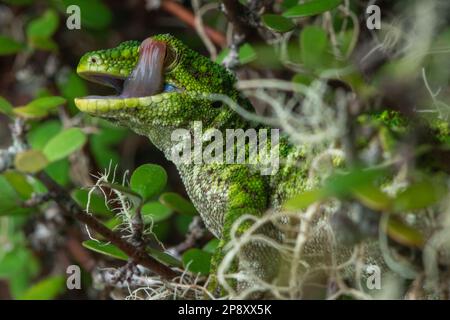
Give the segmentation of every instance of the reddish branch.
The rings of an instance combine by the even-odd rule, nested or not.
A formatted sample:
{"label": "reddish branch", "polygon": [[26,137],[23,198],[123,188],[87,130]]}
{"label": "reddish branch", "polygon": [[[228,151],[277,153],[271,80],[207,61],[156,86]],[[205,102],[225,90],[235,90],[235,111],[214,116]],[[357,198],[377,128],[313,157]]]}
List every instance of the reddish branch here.
{"label": "reddish branch", "polygon": [[[179,4],[175,2],[166,0],[161,3],[161,8],[167,12],[177,17],[182,21],[189,25],[190,27],[195,28],[195,17],[193,13]],[[217,45],[221,47],[226,47],[226,37],[220,32],[213,29],[209,27],[205,26],[205,31],[208,37]]]}

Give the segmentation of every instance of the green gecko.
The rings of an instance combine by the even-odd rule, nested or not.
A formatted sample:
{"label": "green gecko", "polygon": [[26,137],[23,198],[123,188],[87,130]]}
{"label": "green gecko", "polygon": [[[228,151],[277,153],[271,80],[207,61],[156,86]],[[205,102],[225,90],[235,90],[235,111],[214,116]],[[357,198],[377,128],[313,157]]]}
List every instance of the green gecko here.
{"label": "green gecko", "polygon": [[[80,110],[89,114],[107,119],[129,128],[146,137],[170,159],[173,145],[171,134],[175,129],[183,128],[193,132],[194,121],[201,121],[204,130],[216,128],[225,134],[226,129],[237,129],[260,128],[260,125],[248,121],[223,102],[210,100],[207,96],[211,94],[225,95],[250,112],[254,112],[250,102],[234,87],[236,79],[227,69],[192,50],[176,38],[166,34],[153,36],[143,42],[127,41],[114,48],[86,53],[81,59],[76,72],[85,79],[115,88],[119,94],[115,96],[90,96],[76,99],[75,103]],[[302,163],[304,150],[289,144],[282,136],[279,143],[280,168],[273,175],[262,175],[258,169],[262,164],[258,162],[251,164],[211,164],[175,163],[190,198],[200,214],[207,228],[221,241],[212,262],[213,274],[224,255],[223,249],[230,238],[231,227],[236,219],[245,214],[261,216],[269,209],[279,210],[284,201],[305,189],[307,163],[299,167],[297,163]],[[250,263],[251,268],[259,277],[271,280],[278,272],[279,256],[274,250],[257,243],[246,247],[238,265]],[[279,235],[275,228],[269,227],[261,232],[277,240]],[[240,231],[249,226],[244,224]],[[218,284],[213,280],[213,286]]]}

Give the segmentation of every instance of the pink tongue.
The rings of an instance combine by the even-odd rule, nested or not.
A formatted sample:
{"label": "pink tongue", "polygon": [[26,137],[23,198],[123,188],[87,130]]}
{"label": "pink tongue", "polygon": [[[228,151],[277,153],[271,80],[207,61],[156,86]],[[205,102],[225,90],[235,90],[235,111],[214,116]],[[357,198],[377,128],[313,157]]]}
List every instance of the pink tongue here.
{"label": "pink tongue", "polygon": [[139,97],[150,96],[163,91],[163,72],[164,60],[166,52],[166,44],[162,42],[153,40],[149,37],[141,43],[139,51],[140,56],[137,64],[130,76],[124,81],[124,89],[121,95],[122,98],[135,97]]}

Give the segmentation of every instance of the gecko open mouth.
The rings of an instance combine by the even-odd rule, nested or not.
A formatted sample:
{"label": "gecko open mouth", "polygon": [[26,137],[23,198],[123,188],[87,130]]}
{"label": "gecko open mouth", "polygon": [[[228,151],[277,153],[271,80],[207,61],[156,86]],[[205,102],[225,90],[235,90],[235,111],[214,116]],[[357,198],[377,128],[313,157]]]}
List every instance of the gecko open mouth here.
{"label": "gecko open mouth", "polygon": [[[111,72],[85,69],[79,67],[77,71],[79,75],[89,81],[114,88],[118,94],[107,96],[89,96],[75,99],[75,103],[81,111],[93,113],[102,113],[122,107],[135,106],[148,103],[159,95],[167,93],[173,93],[179,91],[175,86],[164,81],[164,74],[167,67],[174,59],[174,54],[168,48],[165,42],[155,40],[148,38],[142,42],[139,48],[139,58],[132,72],[126,77],[122,75],[118,75]],[[91,57],[91,63],[96,63],[94,55],[93,62]]]}

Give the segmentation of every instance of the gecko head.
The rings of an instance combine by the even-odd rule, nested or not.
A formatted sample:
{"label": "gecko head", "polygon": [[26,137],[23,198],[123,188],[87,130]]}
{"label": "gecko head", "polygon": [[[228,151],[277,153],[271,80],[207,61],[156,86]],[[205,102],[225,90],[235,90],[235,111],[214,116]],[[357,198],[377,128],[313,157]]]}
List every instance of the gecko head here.
{"label": "gecko head", "polygon": [[185,123],[193,121],[209,121],[223,112],[225,106],[207,97],[213,94],[230,94],[233,90],[235,79],[226,69],[185,46],[182,42],[170,35],[154,35],[141,42],[135,41],[126,41],[114,48],[89,52],[82,57],[77,68],[77,73],[83,78],[115,89],[116,94],[107,96],[88,96],[75,99],[76,106],[82,111],[92,115],[114,120],[131,128],[138,126],[181,126]]}

